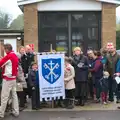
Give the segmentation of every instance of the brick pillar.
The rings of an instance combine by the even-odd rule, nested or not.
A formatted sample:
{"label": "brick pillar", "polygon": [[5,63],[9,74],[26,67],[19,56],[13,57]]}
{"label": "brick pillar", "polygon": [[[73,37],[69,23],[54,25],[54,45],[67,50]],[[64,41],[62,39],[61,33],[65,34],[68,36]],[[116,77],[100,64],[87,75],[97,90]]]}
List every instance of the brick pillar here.
{"label": "brick pillar", "polygon": [[102,3],[102,35],[101,40],[102,38],[101,42],[102,40],[102,47],[105,47],[108,41],[109,42],[113,42],[116,47],[116,5],[112,4],[104,3]]}
{"label": "brick pillar", "polygon": [[38,15],[37,4],[31,4],[29,5],[25,5],[24,8],[24,45],[33,44],[34,43],[36,53],[37,51],[38,53]]}

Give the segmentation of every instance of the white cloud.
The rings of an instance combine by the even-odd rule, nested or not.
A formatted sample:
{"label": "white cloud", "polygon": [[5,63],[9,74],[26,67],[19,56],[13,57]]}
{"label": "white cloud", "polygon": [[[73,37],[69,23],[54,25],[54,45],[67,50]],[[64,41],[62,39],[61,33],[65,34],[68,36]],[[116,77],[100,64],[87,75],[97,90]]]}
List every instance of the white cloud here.
{"label": "white cloud", "polygon": [[17,4],[17,0],[0,0],[0,10],[3,10],[7,12],[12,15],[13,19],[17,17],[18,15],[22,13]]}

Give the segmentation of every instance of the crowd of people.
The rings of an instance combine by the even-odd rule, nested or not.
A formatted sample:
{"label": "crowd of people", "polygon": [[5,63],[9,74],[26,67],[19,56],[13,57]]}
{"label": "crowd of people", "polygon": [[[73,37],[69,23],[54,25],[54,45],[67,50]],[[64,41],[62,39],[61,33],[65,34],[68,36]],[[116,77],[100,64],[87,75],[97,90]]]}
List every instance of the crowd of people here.
{"label": "crowd of people", "polygon": [[[113,44],[112,46],[104,48],[99,51],[93,50],[92,49],[88,50],[86,55],[85,56],[80,47],[76,47],[73,51],[73,56],[71,57],[65,57],[65,61],[64,78],[66,97],[64,101],[62,98],[59,100],[55,100],[55,103],[57,103],[57,106],[62,107],[69,109],[70,109],[74,108],[75,104],[77,106],[84,106],[88,99],[92,99],[91,100],[96,102],[97,103],[101,103],[105,105],[109,103],[114,101],[114,99],[115,95],[117,100],[116,103],[120,103],[120,85],[116,81],[116,76],[119,80],[120,74],[120,56],[116,53],[116,49]],[[12,45],[10,44],[6,44],[5,43],[4,48],[6,54],[5,57],[1,57],[0,60],[0,68],[1,90],[1,99],[0,114],[0,118],[4,118],[5,110],[6,112],[10,106],[11,112],[11,114],[15,116],[19,116],[19,111],[20,111],[24,110],[27,106],[27,99],[31,99],[32,103],[31,106],[33,110],[37,110],[41,109],[40,97],[39,90],[39,81],[38,66],[36,62],[35,61],[35,53],[34,53],[29,45],[25,46],[21,46],[18,51],[18,53],[14,53],[12,49]],[[12,100],[12,104],[8,104],[10,100]],[[47,102],[43,101],[47,104]]]}

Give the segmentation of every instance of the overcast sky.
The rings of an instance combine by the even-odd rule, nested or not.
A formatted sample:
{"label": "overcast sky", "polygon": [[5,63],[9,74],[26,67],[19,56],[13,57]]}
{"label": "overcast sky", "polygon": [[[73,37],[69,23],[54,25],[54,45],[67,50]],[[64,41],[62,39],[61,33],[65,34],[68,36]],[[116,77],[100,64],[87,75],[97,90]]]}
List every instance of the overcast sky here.
{"label": "overcast sky", "polygon": [[[19,14],[23,14],[22,13],[18,6],[17,5],[17,0],[0,0],[0,10],[3,10],[11,14],[14,20],[14,18],[16,18]],[[120,8],[119,6],[116,10],[117,17],[118,16],[120,16]]]}

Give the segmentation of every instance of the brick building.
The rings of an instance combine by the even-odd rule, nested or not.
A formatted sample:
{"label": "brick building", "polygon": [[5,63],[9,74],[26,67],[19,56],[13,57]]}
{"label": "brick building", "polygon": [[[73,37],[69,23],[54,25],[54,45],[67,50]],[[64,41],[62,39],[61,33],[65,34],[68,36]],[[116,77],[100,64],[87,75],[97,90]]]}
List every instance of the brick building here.
{"label": "brick building", "polygon": [[82,50],[85,51],[89,48],[98,49],[106,45],[107,42],[112,42],[116,45],[116,8],[120,3],[116,0],[19,0],[18,3],[19,7],[20,7],[24,14],[24,43],[27,44],[32,44],[34,41],[35,49],[35,50],[40,52],[45,51],[49,51],[50,49],[50,44],[52,44],[53,48],[54,49],[58,51],[67,51],[68,54],[71,55],[73,47],[80,46],[84,49]]}

